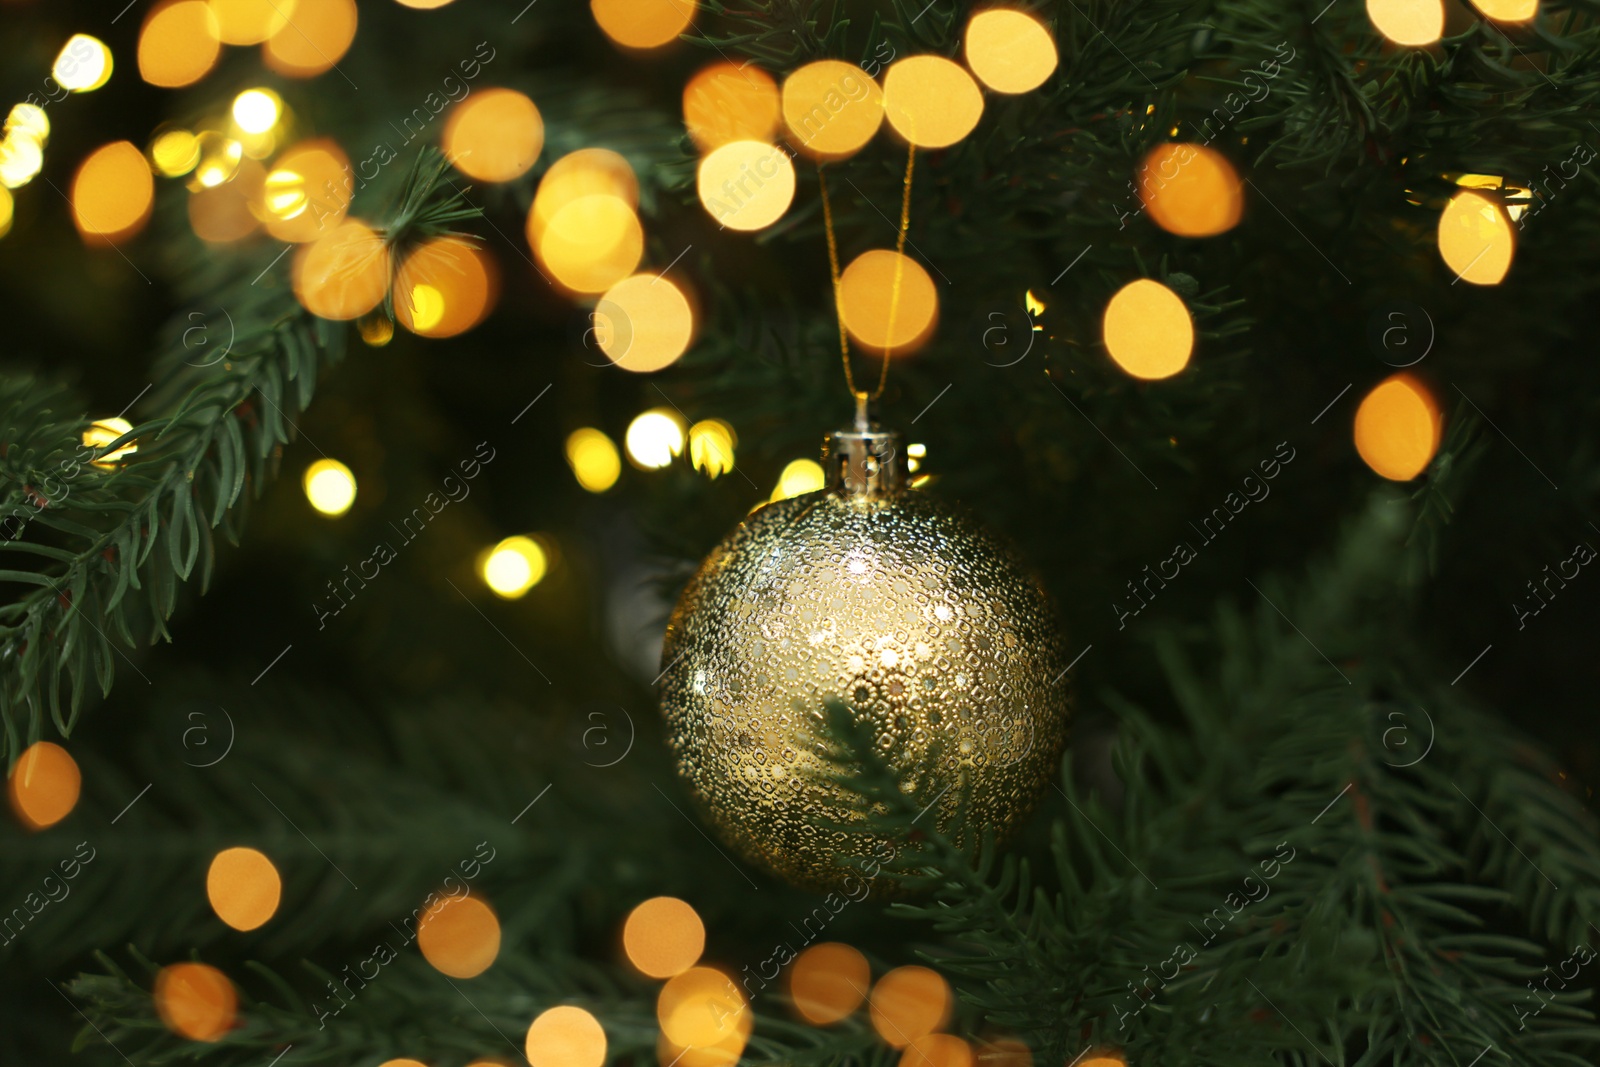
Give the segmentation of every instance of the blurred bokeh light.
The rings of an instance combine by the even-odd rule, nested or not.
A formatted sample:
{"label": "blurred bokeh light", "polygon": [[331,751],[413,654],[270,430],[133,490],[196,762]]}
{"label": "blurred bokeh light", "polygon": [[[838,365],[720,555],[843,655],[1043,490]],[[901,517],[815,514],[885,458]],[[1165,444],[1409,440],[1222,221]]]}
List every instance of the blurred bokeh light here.
{"label": "blurred bokeh light", "polygon": [[686,971],[699,961],[705,945],[705,930],[699,915],[691,905],[676,897],[662,896],[643,901],[630,912],[623,927],[623,947],[629,961],[644,975],[659,979],[670,978]]}
{"label": "blurred bokeh light", "polygon": [[1123,370],[1133,377],[1148,380],[1164,379],[1178,373],[1188,365],[1194,347],[1194,327],[1186,305],[1171,289],[1151,279],[1139,279],[1125,285],[1109,301],[1103,316],[1102,337],[1108,353]]}
{"label": "blurred bokeh light", "polygon": [[1008,94],[1024,93],[1037,88],[1055,71],[1059,61],[1055,43],[1048,28],[1034,16],[1018,10],[1000,7],[977,12],[968,22],[964,43],[964,53],[968,66],[981,82],[991,90]]}
{"label": "blurred bokeh light", "polygon": [[49,741],[38,741],[27,747],[12,767],[8,782],[8,796],[13,812],[26,827],[36,830],[51,826],[65,818],[77,804],[81,789],[81,773],[75,760],[62,746]]}
{"label": "blurred bokeh light", "polygon": [[1356,413],[1353,433],[1357,451],[1365,463],[1380,476],[1393,481],[1410,481],[1425,471],[1438,449],[1442,432],[1442,417],[1436,400],[1423,383],[1409,374],[1397,374],[1386,379],[1364,397]]}

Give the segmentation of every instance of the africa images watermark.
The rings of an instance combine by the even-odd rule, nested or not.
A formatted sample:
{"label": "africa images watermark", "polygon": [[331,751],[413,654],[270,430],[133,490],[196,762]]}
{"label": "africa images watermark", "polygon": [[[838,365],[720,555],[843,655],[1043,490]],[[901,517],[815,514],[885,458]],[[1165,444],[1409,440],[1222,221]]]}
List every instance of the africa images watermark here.
{"label": "africa images watermark", "polygon": [[[442,891],[431,891],[402,924],[407,928],[394,927],[400,936],[402,949],[415,941],[421,928],[447,905],[470,895],[470,883],[498,853],[486,840],[477,844],[472,858],[461,860],[457,865],[463,876],[459,879],[452,875],[446,877]],[[354,1000],[357,993],[382,973],[382,968],[398,958],[399,951],[385,938],[376,945],[371,954],[353,964],[346,964],[341,970],[346,974],[336,983],[331,979],[325,983],[337,1006],[330,1009],[319,1002],[313,1005],[321,1029],[325,1028],[328,1019],[337,1015]],[[375,965],[369,974],[364,968],[367,963]],[[458,888],[449,888],[453,880]],[[350,973],[353,965],[356,973]]]}
{"label": "africa images watermark", "polygon": [[[459,480],[454,474],[445,476],[441,484],[444,496],[437,491],[428,493],[421,504],[400,520],[400,526],[389,524],[401,538],[400,547],[404,547],[421,535],[431,521],[451,503],[463,501],[471,493],[469,482],[481,472],[481,467],[494,460],[496,453],[486,440],[478,445],[473,458],[458,462],[462,476]],[[319,623],[318,630],[325,629],[328,618],[339,615],[368,583],[379,576],[383,568],[398,556],[398,550],[386,540],[378,543],[369,557],[356,562],[354,574],[349,563],[343,567],[338,585],[332,577],[326,582],[330,595],[327,599],[330,603],[318,602],[311,604]]]}
{"label": "africa images watermark", "polygon": [[1183,168],[1199,157],[1199,148],[1208,145],[1231,126],[1238,116],[1251,105],[1267,98],[1273,89],[1271,83],[1296,56],[1296,51],[1286,40],[1275,47],[1273,57],[1263,61],[1257,67],[1247,68],[1240,72],[1245,92],[1231,91],[1195,129],[1202,138],[1198,146],[1191,142],[1184,142],[1175,146],[1178,150],[1167,154],[1154,166],[1147,162],[1141,164],[1128,184],[1130,209],[1118,211],[1119,229],[1126,228],[1130,220],[1138,217],[1145,210],[1145,196],[1158,192],[1181,173]]}
{"label": "africa images watermark", "polygon": [[59,861],[60,877],[53,873],[44,877],[39,891],[30,891],[19,905],[0,918],[0,945],[10,945],[18,938],[29,923],[53,903],[60,903],[70,895],[72,882],[87,864],[95,859],[97,852],[88,842],[78,843],[72,857]]}
{"label": "africa images watermark", "polygon": [[[1201,548],[1215,540],[1232,520],[1245,510],[1249,503],[1264,501],[1271,494],[1269,484],[1296,455],[1296,451],[1286,440],[1275,447],[1274,458],[1259,461],[1260,479],[1253,473],[1245,476],[1241,485],[1242,492],[1230,491],[1219,506],[1202,519],[1199,526],[1189,523],[1201,539]],[[1175,546],[1171,555],[1159,562],[1154,570],[1147,564],[1143,569],[1143,579],[1128,580],[1126,587],[1138,603],[1137,607],[1123,607],[1114,600],[1111,607],[1119,622],[1118,630],[1125,629],[1128,618],[1139,615],[1165,586],[1180,575],[1182,568],[1198,557],[1198,550],[1185,539]]]}

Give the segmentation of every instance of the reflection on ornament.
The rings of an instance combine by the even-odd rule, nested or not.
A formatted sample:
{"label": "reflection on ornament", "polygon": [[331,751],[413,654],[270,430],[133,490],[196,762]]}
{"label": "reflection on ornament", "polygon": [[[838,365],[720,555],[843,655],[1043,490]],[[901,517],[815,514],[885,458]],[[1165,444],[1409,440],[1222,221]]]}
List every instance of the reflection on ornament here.
{"label": "reflection on ornament", "polygon": [[752,231],[766,227],[781,218],[793,200],[796,179],[792,162],[781,148],[762,141],[733,141],[713,151],[702,160],[698,169],[697,188],[702,205],[721,226],[740,231]]}
{"label": "reflection on ornament", "polygon": [[253,848],[235,847],[219,851],[213,858],[208,870],[206,882],[207,899],[221,922],[239,931],[249,931],[260,927],[271,918],[278,908],[281,896],[281,879],[277,868],[265,854]]}
{"label": "reflection on ornament", "polygon": [[1408,481],[1424,473],[1438,449],[1442,433],[1442,417],[1437,403],[1427,388],[1410,374],[1396,374],[1381,383],[1362,400],[1355,417],[1354,438],[1359,455],[1374,472],[1389,480]]}
{"label": "reflection on ornament", "polygon": [[620,477],[621,461],[615,445],[608,436],[598,429],[584,427],[575,431],[567,438],[565,452],[568,463],[581,487],[592,493],[606,492]]}
{"label": "reflection on ornament", "polygon": [[51,75],[61,87],[74,92],[89,92],[105,85],[112,75],[113,61],[111,50],[100,39],[84,34],[74,34],[65,44],[53,64]]}
{"label": "reflection on ornament", "polygon": [[719,62],[702,69],[687,84],[683,93],[683,109],[685,125],[691,138],[703,153],[735,141],[771,141],[781,120],[778,87],[769,73],[750,64],[741,66],[728,62]]}
{"label": "reflection on ornament", "polygon": [[131,142],[119,141],[98,148],[85,159],[74,176],[70,193],[74,222],[86,243],[97,244],[114,243],[141,230],[148,218],[153,202],[154,184],[150,168],[141,152]]}
{"label": "reflection on ornament", "polygon": [[947,982],[939,973],[925,966],[912,965],[897,968],[886,973],[872,989],[870,1004],[870,1014],[873,1027],[884,1041],[896,1048],[903,1048],[943,1027],[948,1020],[952,1005],[951,991]]}
{"label": "reflection on ornament", "polygon": [[850,336],[869,351],[903,353],[914,350],[932,336],[938,309],[937,293],[932,279],[921,265],[909,257],[891,250],[870,250],[860,255],[846,267],[840,277],[838,297],[839,313]]}
{"label": "reflection on ornament", "polygon": [[828,700],[843,701],[876,737],[876,749],[941,832],[970,845],[985,831],[1002,840],[1017,828],[1055,768],[1064,734],[1066,699],[1059,636],[1043,591],[1011,554],[964,513],[924,493],[905,490],[904,445],[886,433],[838,433],[828,446],[829,487],[759,508],[708,556],[672,611],[663,650],[662,705],[676,768],[710,825],[743,856],[797,883],[821,889],[860,883],[863,863],[883,862],[881,841],[847,827],[862,820],[855,794],[831,778],[817,741]]}
{"label": "reflection on ornament", "polygon": [[423,915],[416,927],[416,938],[419,949],[428,963],[443,974],[452,978],[473,978],[487,970],[497,957],[501,941],[501,928],[495,913],[485,902],[474,896],[453,897],[447,895]]}
{"label": "reflection on ornament", "polygon": [[1442,0],[1366,0],[1367,13],[1374,26],[1385,38],[1398,45],[1418,47],[1433,44],[1442,37],[1445,21],[1445,13]]}
{"label": "reflection on ornament", "polygon": [[1500,202],[1490,194],[1463,189],[1453,196],[1441,214],[1438,226],[1437,240],[1442,259],[1461,280],[1477,285],[1497,285],[1509,271],[1515,250],[1515,232]]}
{"label": "reflection on ornament", "polygon": [[220,54],[219,26],[212,10],[203,0],[178,0],[178,2],[154,7],[147,16],[140,33],[137,51],[137,62],[141,78],[150,85],[169,88],[183,87],[197,82],[215,66]]}
{"label": "reflection on ornament", "polygon": [[1057,50],[1049,29],[1032,15],[1008,8],[993,8],[974,14],[968,22],[964,46],[967,63],[977,78],[994,91],[1009,94],[1019,94],[1038,88],[1055,70],[1058,64]]}
{"label": "reflection on ornament", "polygon": [[782,86],[781,109],[789,141],[810,156],[824,160],[845,158],[860,150],[878,130],[884,118],[883,91],[857,65],[837,60],[821,60],[804,65],[789,74]]}
{"label": "reflection on ornament", "polygon": [[248,45],[262,42],[282,30],[297,7],[296,0],[207,0],[216,20],[217,36],[223,43],[233,45]]}
{"label": "reflection on ornament", "polygon": [[81,773],[75,761],[63,747],[52,742],[38,741],[27,747],[12,767],[8,782],[8,796],[14,814],[28,829],[37,830],[52,826],[66,817],[76,805],[81,791]]}
{"label": "reflection on ornament", "polygon": [[302,479],[303,489],[308,500],[316,511],[328,517],[339,517],[349,510],[356,496],[356,483],[352,473],[348,467],[336,460],[325,458],[312,462],[305,472]]}
{"label": "reflection on ornament", "polygon": [[681,454],[684,446],[684,427],[681,419],[674,410],[658,408],[641,414],[631,422],[625,436],[625,444],[630,459],[642,469],[660,469],[669,465],[674,457]]}
{"label": "reflection on ornament", "polygon": [[519,535],[504,539],[480,555],[477,562],[479,574],[491,591],[504,600],[518,599],[542,580],[549,566],[544,548],[531,538]]}
{"label": "reflection on ornament", "polygon": [[520,92],[503,88],[488,88],[475,93],[463,100],[453,109],[443,132],[442,147],[453,166],[472,179],[488,182],[505,182],[521,176],[533,166],[543,148],[545,132],[541,115],[532,100]]}
{"label": "reflection on ornament", "polygon": [[537,1017],[530,1026],[525,1039],[525,1053],[531,1067],[602,1067],[606,1060],[606,1037],[603,1029],[592,1014],[577,1006],[559,1006],[547,1010]]}
{"label": "reflection on ornament", "polygon": [[233,984],[222,972],[211,966],[195,962],[184,962],[162,968],[156,976],[153,999],[159,1017],[168,1028],[179,1036],[193,1041],[214,1042],[220,1040],[235,1023],[238,1000]]}
{"label": "reflection on ornament", "polygon": [[689,27],[697,6],[696,0],[590,0],[591,11],[601,30],[617,44],[633,49],[651,49],[670,43]]}
{"label": "reflection on ornament", "polygon": [[694,908],[686,902],[674,897],[662,896],[646,900],[635,907],[625,921],[622,938],[624,950],[630,963],[647,977],[662,979],[671,978],[684,972],[697,963],[704,949],[705,933],[703,923]]}
{"label": "reflection on ornament", "polygon": [[831,1025],[853,1014],[865,1000],[871,979],[870,965],[864,955],[849,945],[833,942],[812,945],[800,953],[788,972],[789,992],[796,1012],[808,1023],[818,1026]]}
{"label": "reflection on ornament", "polygon": [[1159,144],[1148,153],[1138,171],[1138,191],[1144,207],[1154,222],[1169,232],[1180,236],[1204,237],[1224,233],[1239,223],[1243,208],[1243,186],[1238,174],[1224,155],[1206,146],[1184,143]]}
{"label": "reflection on ornament", "polygon": [[1170,377],[1187,367],[1194,345],[1194,328],[1187,307],[1176,293],[1152,279],[1140,279],[1129,283],[1116,293],[1108,303],[1103,317],[1102,336],[1108,353],[1123,370],[1135,378],[1154,380]]}
{"label": "reflection on ornament", "polygon": [[627,278],[611,287],[599,301],[593,313],[594,336],[605,355],[618,367],[638,373],[660,370],[674,363],[690,345],[694,327],[693,313],[686,297],[674,282],[657,274],[641,273]]}
{"label": "reflection on ornament", "polygon": [[883,104],[888,123],[910,144],[924,148],[943,148],[960,141],[976,127],[984,109],[982,93],[967,71],[951,60],[939,56],[923,55],[907,57],[892,64],[884,75]]}
{"label": "reflection on ornament", "polygon": [[333,68],[349,48],[357,30],[358,14],[354,0],[314,0],[294,6],[284,25],[262,45],[262,62],[268,68],[287,77],[308,78]]}

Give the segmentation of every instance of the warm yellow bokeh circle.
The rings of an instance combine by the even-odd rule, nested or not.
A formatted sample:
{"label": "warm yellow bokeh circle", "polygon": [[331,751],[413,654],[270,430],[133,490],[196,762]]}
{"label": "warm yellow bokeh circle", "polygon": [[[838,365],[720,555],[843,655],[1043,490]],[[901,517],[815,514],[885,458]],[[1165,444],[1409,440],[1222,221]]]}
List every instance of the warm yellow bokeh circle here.
{"label": "warm yellow bokeh circle", "polygon": [[1170,377],[1186,367],[1192,354],[1195,336],[1192,319],[1182,299],[1165,285],[1150,279],[1140,279],[1129,283],[1116,293],[1108,303],[1103,317],[1102,334],[1108,353],[1123,370],[1135,378],[1154,380]]}

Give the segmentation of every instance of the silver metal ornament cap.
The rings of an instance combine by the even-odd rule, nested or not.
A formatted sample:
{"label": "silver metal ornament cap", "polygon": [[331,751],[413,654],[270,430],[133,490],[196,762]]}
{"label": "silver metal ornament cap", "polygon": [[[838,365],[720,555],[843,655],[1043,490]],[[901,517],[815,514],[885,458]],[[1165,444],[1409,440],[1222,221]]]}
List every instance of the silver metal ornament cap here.
{"label": "silver metal ornament cap", "polygon": [[898,433],[884,428],[869,419],[865,403],[858,403],[855,423],[852,428],[833,431],[823,442],[822,459],[828,489],[838,495],[852,499],[873,500],[891,497],[905,490],[908,480],[908,468],[902,436]]}

